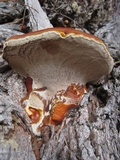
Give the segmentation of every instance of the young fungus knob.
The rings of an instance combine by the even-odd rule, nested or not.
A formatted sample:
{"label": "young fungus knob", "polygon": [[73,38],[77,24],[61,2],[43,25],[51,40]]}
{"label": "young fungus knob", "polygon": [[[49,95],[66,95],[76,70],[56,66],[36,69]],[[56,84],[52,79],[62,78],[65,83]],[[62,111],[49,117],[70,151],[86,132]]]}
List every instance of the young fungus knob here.
{"label": "young fungus knob", "polygon": [[50,116],[50,120],[49,123],[52,124],[56,124],[56,125],[61,123],[70,109],[75,108],[79,106],[82,99],[87,92],[86,86],[81,86],[77,84],[78,85],[72,84],[64,91],[63,90],[58,92],[55,96],[56,97],[52,100],[51,105],[53,106],[51,112]]}

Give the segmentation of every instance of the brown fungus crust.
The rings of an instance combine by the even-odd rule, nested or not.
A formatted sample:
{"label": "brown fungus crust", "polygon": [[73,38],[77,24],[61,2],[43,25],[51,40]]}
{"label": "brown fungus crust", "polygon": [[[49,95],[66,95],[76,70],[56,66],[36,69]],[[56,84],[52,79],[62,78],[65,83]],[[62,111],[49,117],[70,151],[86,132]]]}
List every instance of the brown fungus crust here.
{"label": "brown fungus crust", "polygon": [[50,28],[37,31],[28,33],[23,35],[19,35],[13,36],[6,41],[8,41],[14,39],[21,39],[27,37],[39,35],[43,33],[51,31],[59,33],[63,38],[70,34],[74,34],[74,36],[78,36],[83,37],[88,39],[92,39],[99,43],[104,44],[102,40],[97,37],[94,36],[94,35],[80,31],[81,30],[76,30],[72,28],[63,28],[57,27],[55,28]]}

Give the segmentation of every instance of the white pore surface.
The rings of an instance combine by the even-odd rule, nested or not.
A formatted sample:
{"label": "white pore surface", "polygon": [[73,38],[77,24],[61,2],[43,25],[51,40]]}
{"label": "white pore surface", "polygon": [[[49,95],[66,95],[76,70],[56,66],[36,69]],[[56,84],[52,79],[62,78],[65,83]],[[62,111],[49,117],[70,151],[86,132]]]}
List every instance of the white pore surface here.
{"label": "white pore surface", "polygon": [[36,86],[41,87],[46,87],[50,92],[50,96],[53,96],[58,90],[65,89],[72,83],[86,84],[88,82],[97,81],[103,76],[110,73],[112,69],[113,65],[113,60],[110,55],[105,45],[98,42],[92,39],[78,35],[70,34],[65,37],[61,37],[59,33],[52,31],[50,32],[46,32],[42,34],[30,36],[16,40],[16,39],[10,40],[5,43],[4,56],[11,66],[15,70],[22,75],[26,77],[28,76],[33,78]]}

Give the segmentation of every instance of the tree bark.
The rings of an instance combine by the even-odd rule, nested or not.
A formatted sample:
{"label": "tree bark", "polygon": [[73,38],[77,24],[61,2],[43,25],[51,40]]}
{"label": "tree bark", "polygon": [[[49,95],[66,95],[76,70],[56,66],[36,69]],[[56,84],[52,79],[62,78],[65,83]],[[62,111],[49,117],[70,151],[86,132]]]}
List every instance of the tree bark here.
{"label": "tree bark", "polygon": [[[56,160],[120,160],[120,142],[119,135],[120,123],[119,119],[120,101],[120,56],[120,2],[116,0],[116,6],[115,13],[113,19],[103,27],[96,32],[95,35],[103,39],[108,46],[115,61],[115,65],[112,72],[108,77],[104,77],[98,84],[93,85],[89,85],[90,91],[88,94],[86,94],[79,107],[79,108],[71,110],[70,112],[64,120],[61,125],[57,126],[47,126],[43,129],[42,133],[42,137],[37,137],[32,133],[30,125],[30,121],[25,112],[20,105],[20,99],[24,97],[26,93],[26,89],[24,83],[24,78],[19,75],[12,70],[4,60],[0,56],[0,160],[13,160],[17,159],[21,160],[25,159],[26,160],[51,160],[49,159]],[[45,14],[37,2],[33,4],[31,0],[25,0],[27,7],[30,11],[30,26],[32,31],[40,29],[52,27]],[[4,40],[2,36],[2,42]],[[5,39],[8,37],[6,35]],[[43,16],[40,18],[38,17]]]}

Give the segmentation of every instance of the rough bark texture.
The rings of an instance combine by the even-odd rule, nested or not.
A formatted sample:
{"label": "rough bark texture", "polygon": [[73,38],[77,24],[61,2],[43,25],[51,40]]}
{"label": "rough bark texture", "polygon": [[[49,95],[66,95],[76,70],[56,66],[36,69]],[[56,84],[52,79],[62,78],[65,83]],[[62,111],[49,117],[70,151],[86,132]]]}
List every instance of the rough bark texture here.
{"label": "rough bark texture", "polygon": [[[72,110],[64,120],[62,124],[58,126],[45,127],[42,132],[42,137],[37,137],[32,134],[30,125],[30,121],[25,112],[21,107],[19,102],[22,97],[26,94],[26,89],[24,83],[24,78],[20,76],[12,70],[4,60],[0,56],[0,160],[13,160],[17,159],[21,160],[25,159],[26,160],[51,160],[98,160],[120,160],[120,142],[119,135],[120,123],[119,119],[120,105],[120,63],[117,62],[120,61],[120,2],[116,0],[116,5],[113,11],[115,12],[112,21],[106,22],[110,19],[105,19],[106,25],[100,29],[99,25],[93,30],[95,31],[97,27],[96,35],[104,40],[106,44],[107,44],[116,63],[110,76],[102,78],[99,83],[95,85],[89,85],[90,91],[84,98],[79,108]],[[1,12],[0,13],[3,21],[0,26],[0,36],[0,40],[1,44],[7,38],[11,35],[18,34],[23,34],[21,29],[21,25],[26,25],[26,21],[17,21],[19,20],[25,20],[25,15],[27,16],[29,14],[24,12],[25,6],[23,6],[22,14],[20,11],[20,17],[18,16],[16,24],[16,19],[17,15],[11,20],[8,19],[7,21],[3,20],[3,16]],[[31,26],[30,30],[35,30],[40,29],[38,26],[42,26],[40,20],[38,25],[36,22],[39,16],[38,15],[32,17],[36,18],[34,22],[30,17],[30,23],[32,24],[33,28]],[[16,2],[6,2],[3,6],[3,2],[0,1],[0,8],[4,9],[5,5],[8,7],[12,5],[17,6]],[[101,7],[105,5],[103,0],[103,4],[94,1],[96,8],[101,8],[99,11],[104,12]],[[45,28],[51,26],[49,22],[45,22]],[[43,2],[43,6],[51,4],[45,3],[45,1],[40,1]],[[56,2],[63,4],[60,0]],[[39,13],[43,14],[42,9]],[[87,7],[87,1],[84,1],[86,5]],[[111,17],[111,11],[108,16]],[[44,22],[44,13],[42,19]],[[3,30],[5,25],[6,31]],[[62,5],[61,11],[64,9]],[[53,9],[50,13],[53,14]],[[32,8],[29,6],[28,10]],[[96,19],[99,19],[99,15]],[[27,3],[27,8],[29,5]],[[37,9],[34,5],[35,9]]]}

